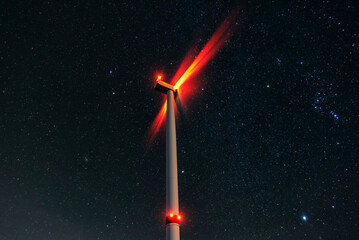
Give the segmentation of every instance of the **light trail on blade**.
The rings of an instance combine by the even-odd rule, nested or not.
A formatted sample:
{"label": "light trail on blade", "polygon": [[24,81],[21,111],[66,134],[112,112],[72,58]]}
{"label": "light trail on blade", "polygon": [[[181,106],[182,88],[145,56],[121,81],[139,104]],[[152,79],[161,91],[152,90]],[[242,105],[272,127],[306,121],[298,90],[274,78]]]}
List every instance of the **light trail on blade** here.
{"label": "light trail on blade", "polygon": [[207,63],[209,61],[213,58],[224,45],[233,34],[238,27],[238,22],[236,22],[236,12],[232,11],[225,19],[220,26],[212,36],[208,42],[193,62],[184,73],[178,80],[174,79],[175,83],[174,85],[174,89],[179,89],[181,85],[196,73],[198,73]]}
{"label": "light trail on blade", "polygon": [[[238,20],[237,22],[238,14],[238,8],[234,8],[227,16],[220,25],[204,47],[198,55],[190,65],[190,63],[193,58],[193,48],[188,52],[181,65],[175,75],[171,81],[171,85],[173,85],[175,90],[179,90],[182,85],[187,81],[192,78],[201,71],[204,67],[219,51],[239,27]],[[160,111],[151,126],[149,130],[149,145],[151,145],[154,140],[156,134],[159,130],[162,124],[166,114],[167,101],[166,100]],[[189,67],[186,69],[187,65]]]}
{"label": "light trail on blade", "polygon": [[148,134],[147,149],[148,149],[150,145],[152,145],[153,142],[155,138],[156,134],[159,130],[166,115],[167,104],[167,100],[166,100],[162,107],[160,111],[153,122],[150,127],[147,136]]}

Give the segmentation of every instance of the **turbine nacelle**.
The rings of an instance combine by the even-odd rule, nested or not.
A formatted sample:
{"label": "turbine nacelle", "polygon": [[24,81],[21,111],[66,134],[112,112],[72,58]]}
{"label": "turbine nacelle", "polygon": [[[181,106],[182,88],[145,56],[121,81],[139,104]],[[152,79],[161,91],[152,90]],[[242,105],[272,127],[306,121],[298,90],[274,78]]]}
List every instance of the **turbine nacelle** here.
{"label": "turbine nacelle", "polygon": [[155,89],[164,94],[168,94],[166,93],[170,90],[174,92],[176,95],[177,91],[178,90],[174,89],[174,86],[163,81],[159,80],[161,78],[158,78],[155,86]]}
{"label": "turbine nacelle", "polygon": [[182,119],[184,119],[184,114],[183,109],[179,95],[179,93],[178,89],[175,89],[174,86],[163,81],[161,81],[162,77],[160,74],[157,78],[156,84],[154,88],[158,91],[162,93],[167,95],[168,91],[173,91],[174,95],[175,103],[177,107],[177,109]]}

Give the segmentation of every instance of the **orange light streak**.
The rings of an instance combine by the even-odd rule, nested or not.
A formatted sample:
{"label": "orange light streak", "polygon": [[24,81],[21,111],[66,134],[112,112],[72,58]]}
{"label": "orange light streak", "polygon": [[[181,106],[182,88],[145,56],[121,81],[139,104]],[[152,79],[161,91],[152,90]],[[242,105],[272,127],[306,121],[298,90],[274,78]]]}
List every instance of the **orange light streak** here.
{"label": "orange light streak", "polygon": [[157,115],[155,119],[151,125],[149,129],[148,136],[148,143],[147,141],[148,146],[147,147],[151,146],[155,138],[156,134],[159,130],[166,115],[167,105],[167,100],[166,100],[162,107],[160,111]]}
{"label": "orange light streak", "polygon": [[[204,47],[195,59],[190,65],[190,63],[193,58],[193,49],[189,51],[171,82],[175,90],[179,90],[180,87],[188,80],[197,74],[219,51],[239,27],[237,20],[238,15],[236,7],[233,11],[231,11],[218,28]],[[166,114],[167,100],[166,100],[160,111],[151,126],[149,132],[150,137],[149,145],[151,145],[154,139],[156,134],[159,130]],[[159,80],[163,77],[158,76],[157,80]],[[189,67],[185,70],[188,65]]]}
{"label": "orange light streak", "polygon": [[236,11],[232,11],[225,19],[213,35],[193,62],[184,73],[177,81],[174,86],[174,89],[179,89],[181,85],[196,73],[198,73],[219,51],[229,39],[233,35],[234,31],[238,28],[238,22],[235,21],[237,16]]}

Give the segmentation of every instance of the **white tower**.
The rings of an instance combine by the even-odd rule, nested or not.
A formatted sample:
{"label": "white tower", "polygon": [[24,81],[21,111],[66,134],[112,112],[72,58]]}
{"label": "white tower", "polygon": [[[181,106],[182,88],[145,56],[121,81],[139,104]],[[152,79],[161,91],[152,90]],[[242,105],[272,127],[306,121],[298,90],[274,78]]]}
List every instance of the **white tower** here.
{"label": "white tower", "polygon": [[181,218],[179,211],[178,182],[177,163],[177,156],[176,133],[175,118],[174,101],[175,103],[174,95],[176,92],[173,87],[173,86],[162,81],[156,81],[155,89],[167,95],[167,105],[166,128],[166,240],[180,240],[180,231],[179,226]]}

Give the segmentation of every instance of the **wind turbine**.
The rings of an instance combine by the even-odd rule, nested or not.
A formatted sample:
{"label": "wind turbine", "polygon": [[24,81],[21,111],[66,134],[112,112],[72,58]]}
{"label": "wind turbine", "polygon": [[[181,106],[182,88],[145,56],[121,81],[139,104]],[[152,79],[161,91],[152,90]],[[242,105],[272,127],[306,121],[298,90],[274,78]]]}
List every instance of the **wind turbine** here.
{"label": "wind turbine", "polygon": [[174,108],[175,96],[178,100],[178,93],[174,86],[160,80],[163,77],[159,76],[156,83],[155,89],[162,93],[167,95],[167,106],[166,113],[167,111],[166,122],[166,240],[180,240],[180,233],[179,226],[181,218],[179,211],[178,184],[177,157],[176,131],[175,120],[175,112]]}
{"label": "wind turbine", "polygon": [[167,100],[160,111],[150,128],[151,137],[149,142],[151,142],[162,123],[166,113],[166,240],[180,240],[180,231],[179,226],[182,219],[179,210],[178,185],[177,157],[176,134],[175,114],[174,105],[176,103],[179,113],[183,114],[182,106],[179,97],[179,93],[178,89],[189,79],[193,78],[219,51],[239,27],[238,18],[238,8],[234,8],[227,16],[191,64],[187,65],[186,60],[190,54],[187,56],[172,80],[170,84],[162,81],[162,77],[160,74],[157,78],[155,89],[162,93],[167,95]]}

